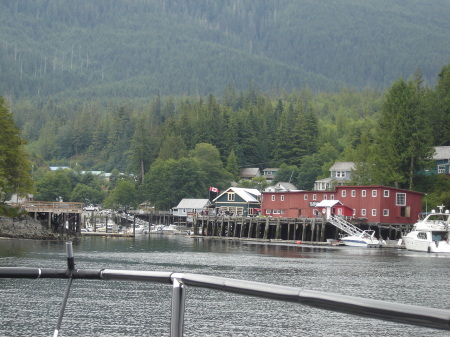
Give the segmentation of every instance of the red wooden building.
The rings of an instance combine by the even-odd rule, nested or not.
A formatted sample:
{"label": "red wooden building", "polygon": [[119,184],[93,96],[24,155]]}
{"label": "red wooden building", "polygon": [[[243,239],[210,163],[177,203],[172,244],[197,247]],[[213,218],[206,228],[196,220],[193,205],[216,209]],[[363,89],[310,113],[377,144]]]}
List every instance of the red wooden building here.
{"label": "red wooden building", "polygon": [[[348,209],[353,209],[353,218],[366,218],[368,223],[399,224],[412,224],[417,221],[419,213],[422,212],[422,198],[424,193],[383,186],[336,186],[335,191],[294,191],[262,192],[262,215],[266,216],[281,217],[301,217],[308,218],[322,216],[321,209],[316,205],[323,200],[339,200],[341,205],[346,207],[336,207],[335,214],[340,215],[348,215]],[[338,212],[345,212],[341,214]]]}

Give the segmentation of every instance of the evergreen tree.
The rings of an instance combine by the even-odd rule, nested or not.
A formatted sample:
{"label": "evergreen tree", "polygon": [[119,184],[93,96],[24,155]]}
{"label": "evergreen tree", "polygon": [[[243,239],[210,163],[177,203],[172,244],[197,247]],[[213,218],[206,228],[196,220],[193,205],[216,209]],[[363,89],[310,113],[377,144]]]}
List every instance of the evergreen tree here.
{"label": "evergreen tree", "polygon": [[377,137],[375,179],[378,183],[413,189],[413,176],[427,165],[427,161],[432,155],[433,148],[431,146],[432,137],[424,107],[424,91],[421,86],[420,78],[416,78],[407,82],[401,79],[394,83],[386,95],[386,99],[379,122],[379,128]]}
{"label": "evergreen tree", "polygon": [[9,111],[8,106],[3,97],[0,97],[0,123],[2,130],[0,133],[0,196],[3,201],[5,194],[17,193],[21,195],[28,193],[33,192],[33,183],[31,175],[31,163],[25,150],[24,143],[20,136],[20,132],[13,119],[12,115]]}
{"label": "evergreen tree", "polygon": [[433,131],[434,146],[450,146],[450,135],[447,128],[443,126],[450,125],[450,63],[443,68],[439,74],[438,83],[434,90],[431,103],[430,104],[432,108],[432,113],[429,122]]}
{"label": "evergreen tree", "polygon": [[239,176],[239,167],[236,154],[235,154],[234,150],[231,150],[229,155],[227,159],[226,169],[232,176],[233,180],[238,180]]}

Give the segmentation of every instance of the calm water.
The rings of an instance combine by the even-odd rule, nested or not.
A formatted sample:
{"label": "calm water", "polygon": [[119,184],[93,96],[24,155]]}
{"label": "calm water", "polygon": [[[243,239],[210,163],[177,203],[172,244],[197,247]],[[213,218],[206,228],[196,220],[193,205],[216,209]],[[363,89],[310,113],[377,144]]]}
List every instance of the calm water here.
{"label": "calm water", "polygon": [[[446,309],[450,309],[450,254],[441,256],[390,249],[370,249],[343,247],[331,247],[323,248],[261,244],[241,242],[198,240],[177,236],[142,236],[136,239],[84,238],[74,248],[75,260],[78,268],[100,268],[188,272],[251,280],[299,287],[316,290]],[[368,319],[306,307],[299,305],[188,287],[186,294],[185,336],[425,336],[450,336],[446,332]],[[171,285],[130,282],[74,280],[62,326],[60,336],[169,336]],[[49,336],[53,333],[67,280],[18,280],[0,279],[0,336]],[[0,240],[0,266],[22,266],[48,268],[66,268],[65,244],[22,240]]]}

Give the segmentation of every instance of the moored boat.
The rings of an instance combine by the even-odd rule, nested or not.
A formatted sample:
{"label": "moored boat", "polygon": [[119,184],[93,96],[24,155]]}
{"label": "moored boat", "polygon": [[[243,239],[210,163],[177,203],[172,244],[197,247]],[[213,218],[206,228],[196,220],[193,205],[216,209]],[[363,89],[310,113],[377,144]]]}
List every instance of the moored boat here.
{"label": "moored boat", "polygon": [[358,247],[362,247],[377,246],[381,245],[380,241],[375,237],[375,231],[373,230],[365,230],[358,234],[354,235],[348,235],[341,238],[340,240],[343,244],[347,246]]}
{"label": "moored boat", "polygon": [[438,207],[439,209],[438,213],[434,210],[416,223],[411,231],[402,238],[407,250],[440,253],[450,253],[449,233],[450,229],[449,223],[450,219],[450,214],[449,210],[444,210],[444,205]]}

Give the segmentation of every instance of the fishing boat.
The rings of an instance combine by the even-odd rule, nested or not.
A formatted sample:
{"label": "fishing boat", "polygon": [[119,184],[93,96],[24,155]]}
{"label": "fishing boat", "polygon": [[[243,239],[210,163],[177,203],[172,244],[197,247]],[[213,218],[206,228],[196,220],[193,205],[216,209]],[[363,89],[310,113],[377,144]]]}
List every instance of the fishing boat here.
{"label": "fishing boat", "polygon": [[449,223],[450,221],[450,214],[449,210],[444,210],[444,206],[438,206],[439,211],[432,210],[431,212],[414,224],[413,229],[407,234],[402,237],[404,243],[407,250],[428,252],[433,253],[450,253],[449,233],[450,229]]}
{"label": "fishing boat", "polygon": [[365,230],[361,232],[353,235],[347,235],[341,238],[340,240],[343,244],[347,246],[358,247],[379,247],[381,244],[379,240],[375,237],[375,231],[373,230]]}

